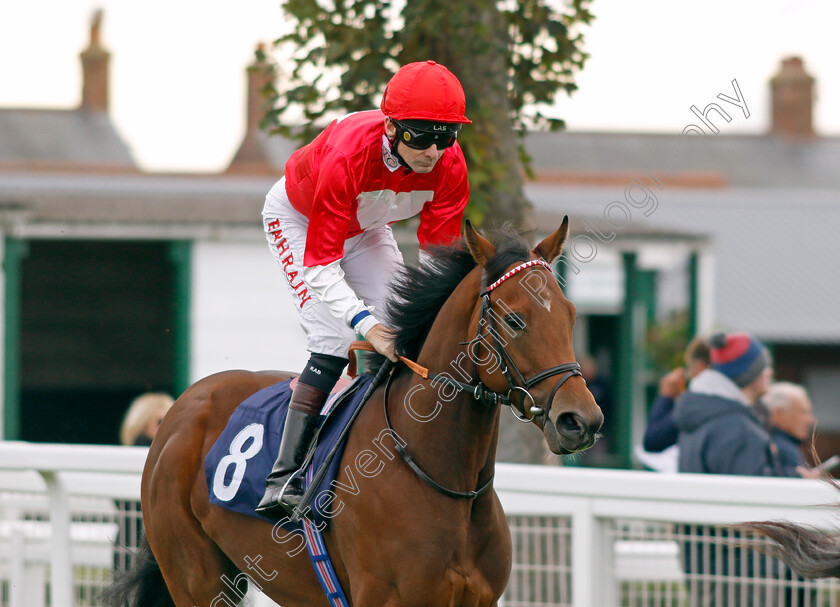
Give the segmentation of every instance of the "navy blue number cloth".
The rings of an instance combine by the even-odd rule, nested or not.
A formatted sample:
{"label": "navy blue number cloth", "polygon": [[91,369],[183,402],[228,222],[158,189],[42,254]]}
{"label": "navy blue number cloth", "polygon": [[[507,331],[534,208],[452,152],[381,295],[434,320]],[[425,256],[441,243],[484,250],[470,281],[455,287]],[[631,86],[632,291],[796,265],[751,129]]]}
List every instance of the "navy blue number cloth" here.
{"label": "navy blue number cloth", "polygon": [[[205,473],[210,502],[215,505],[273,523],[277,521],[265,517],[253,511],[264,493],[265,479],[276,459],[291,393],[290,382],[286,381],[268,387],[256,393],[241,403],[234,411],[226,427],[206,456]],[[363,375],[356,378],[342,394],[353,393],[349,398],[338,397],[339,403],[333,408],[337,398],[332,396],[325,406],[326,416],[322,415],[322,424],[313,461],[315,471],[323,463],[364,394],[373,376]],[[330,484],[337,476],[344,445],[341,444],[315,495],[330,488]],[[320,527],[329,517],[318,508],[320,503],[325,508],[331,507],[327,500],[312,500],[313,520]],[[300,524],[294,525],[283,525],[290,529],[300,529]]]}

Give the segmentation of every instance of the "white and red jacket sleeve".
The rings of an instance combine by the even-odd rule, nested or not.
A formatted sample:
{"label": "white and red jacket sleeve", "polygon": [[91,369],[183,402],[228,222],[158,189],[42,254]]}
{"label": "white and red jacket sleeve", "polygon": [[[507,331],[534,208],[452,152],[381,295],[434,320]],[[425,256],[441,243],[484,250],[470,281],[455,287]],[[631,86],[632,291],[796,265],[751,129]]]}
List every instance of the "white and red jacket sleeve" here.
{"label": "white and red jacket sleeve", "polygon": [[337,149],[325,148],[320,163],[320,173],[315,185],[314,198],[310,213],[304,262],[303,277],[308,286],[335,316],[364,336],[370,328],[378,322],[371,314],[373,308],[364,304],[347,283],[340,262],[344,253],[344,246],[350,226],[355,201],[361,189],[360,181],[363,177],[355,164]]}

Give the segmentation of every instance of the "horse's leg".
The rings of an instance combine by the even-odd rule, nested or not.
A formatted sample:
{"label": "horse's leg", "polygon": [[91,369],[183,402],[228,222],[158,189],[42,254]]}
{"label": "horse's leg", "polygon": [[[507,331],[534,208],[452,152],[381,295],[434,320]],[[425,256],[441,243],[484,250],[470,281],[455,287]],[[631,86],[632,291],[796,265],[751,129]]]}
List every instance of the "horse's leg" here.
{"label": "horse's leg", "polygon": [[497,607],[498,603],[494,599],[494,595],[488,584],[482,579],[472,579],[468,576],[449,572],[445,576],[445,581],[438,589],[437,595],[433,597],[427,593],[423,597],[402,595],[392,582],[369,575],[362,576],[361,584],[355,584],[352,592],[353,604],[359,607],[427,607],[430,603],[443,607]]}
{"label": "horse's leg", "polygon": [[143,477],[143,508],[149,541],[177,607],[235,607],[246,592],[246,583],[252,582],[284,605],[309,606],[328,606],[305,550],[293,559],[287,554],[296,537],[285,543],[273,536],[272,525],[257,519],[210,505],[203,464],[208,450],[224,428],[234,408],[247,397],[268,385],[288,379],[288,375],[277,373],[254,373],[238,371],[216,374],[197,383],[180,397],[162,425],[151,448]]}
{"label": "horse's leg", "polygon": [[[237,605],[248,589],[232,586],[239,571],[228,558],[204,532],[199,523],[191,514],[183,511],[176,503],[167,509],[167,515],[156,520],[150,520],[146,533],[176,607],[216,607]],[[225,580],[229,581],[230,585],[225,585]]]}
{"label": "horse's leg", "polygon": [[[196,500],[206,504],[207,497],[203,471],[205,443],[213,443],[209,436],[218,436],[236,403],[263,386],[234,381],[240,377],[254,378],[253,374],[226,373],[207,378],[188,389],[178,400],[159,429],[149,453],[143,475],[142,506],[146,531],[150,546],[177,607],[216,607],[237,605],[247,590],[239,591],[234,582],[239,571],[205,531],[195,511]],[[230,391],[238,392],[234,397],[223,398]]]}

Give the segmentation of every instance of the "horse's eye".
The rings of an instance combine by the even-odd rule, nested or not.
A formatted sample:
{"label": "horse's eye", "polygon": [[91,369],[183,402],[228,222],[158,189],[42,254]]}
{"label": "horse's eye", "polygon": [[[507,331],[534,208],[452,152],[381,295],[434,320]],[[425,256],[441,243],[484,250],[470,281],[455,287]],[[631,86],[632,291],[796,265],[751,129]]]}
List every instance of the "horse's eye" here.
{"label": "horse's eye", "polygon": [[523,330],[526,326],[524,321],[520,315],[513,313],[515,314],[509,314],[504,317],[505,322],[511,329],[516,330]]}

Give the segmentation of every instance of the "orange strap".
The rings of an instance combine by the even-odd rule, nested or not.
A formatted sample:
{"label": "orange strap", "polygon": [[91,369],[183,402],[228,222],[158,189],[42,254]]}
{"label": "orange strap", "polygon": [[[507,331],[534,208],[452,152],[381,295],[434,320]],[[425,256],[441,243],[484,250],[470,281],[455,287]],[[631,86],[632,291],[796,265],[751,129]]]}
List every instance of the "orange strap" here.
{"label": "orange strap", "polygon": [[[348,375],[352,378],[356,378],[357,364],[355,351],[358,350],[374,352],[376,351],[374,347],[370,342],[364,341],[354,341],[349,348],[348,356],[349,360],[348,371]],[[411,370],[425,379],[428,379],[429,370],[406,357],[400,356],[399,359]]]}

